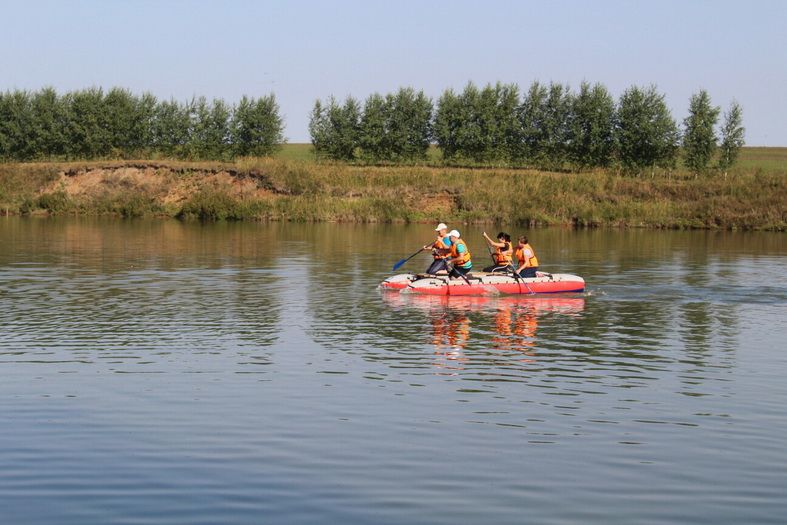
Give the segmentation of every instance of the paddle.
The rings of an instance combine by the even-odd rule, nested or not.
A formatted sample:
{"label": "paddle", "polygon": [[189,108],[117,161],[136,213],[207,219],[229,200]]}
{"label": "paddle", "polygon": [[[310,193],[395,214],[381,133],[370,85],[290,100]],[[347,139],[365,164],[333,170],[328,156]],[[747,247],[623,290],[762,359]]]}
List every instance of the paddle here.
{"label": "paddle", "polygon": [[[514,265],[510,264],[508,267],[511,271],[513,276],[519,285],[524,284],[530,294],[535,294],[528,284],[524,279],[517,271]],[[521,293],[521,287],[520,290]]]}
{"label": "paddle", "polygon": [[[448,278],[450,282],[450,275],[453,270],[455,265],[453,263],[446,261],[446,265],[448,272]],[[468,279],[465,275],[458,271],[455,273],[458,273],[467,284],[470,285],[470,283]]]}
{"label": "paddle", "polygon": [[490,245],[488,243],[486,244],[487,250],[488,252],[492,261],[495,266],[497,265],[497,261],[496,261],[492,250]]}
{"label": "paddle", "polygon": [[[513,276],[518,283],[519,285],[524,284],[530,294],[535,294],[524,279],[517,271],[514,265],[509,265],[508,268],[510,268],[511,272],[512,272]],[[520,291],[521,293],[521,288]]]}
{"label": "paddle", "polygon": [[423,247],[410,256],[404,259],[399,260],[398,262],[393,265],[392,271],[396,270],[402,266],[408,261],[423,251]]}

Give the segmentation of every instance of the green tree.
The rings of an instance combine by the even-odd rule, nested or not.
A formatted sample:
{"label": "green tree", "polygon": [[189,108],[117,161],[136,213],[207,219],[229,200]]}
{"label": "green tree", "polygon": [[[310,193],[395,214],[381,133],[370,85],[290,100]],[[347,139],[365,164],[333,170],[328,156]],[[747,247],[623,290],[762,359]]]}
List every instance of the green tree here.
{"label": "green tree", "polygon": [[88,159],[108,156],[112,148],[112,136],[110,131],[107,127],[107,117],[104,104],[104,94],[102,89],[94,87],[69,93],[64,97],[67,124],[65,130],[67,149],[66,153],[70,157]]}
{"label": "green tree", "polygon": [[355,159],[355,151],[359,144],[360,132],[360,120],[361,108],[357,100],[352,97],[348,97],[343,105],[339,104],[334,97],[330,97],[326,106],[319,99],[315,104],[310,117],[309,129],[313,145],[318,158],[324,158],[349,161]]}
{"label": "green tree", "polygon": [[578,168],[599,167],[606,167],[612,162],[614,151],[615,102],[605,87],[597,83],[591,87],[589,83],[583,82],[577,95],[573,98],[570,119],[570,137],[569,141],[570,159]]}
{"label": "green tree", "polygon": [[496,160],[513,164],[517,156],[522,138],[522,134],[518,117],[518,109],[520,105],[519,87],[515,84],[505,84],[497,83],[495,89],[496,105],[495,109],[496,131],[494,147]]}
{"label": "green tree", "polygon": [[62,100],[53,88],[48,87],[32,94],[31,104],[32,118],[30,134],[30,143],[35,157],[43,158],[62,157],[66,152],[66,140],[65,135],[66,115]]}
{"label": "green tree", "polygon": [[124,156],[130,152],[133,138],[135,112],[137,101],[132,93],[127,89],[115,87],[108,91],[102,102],[103,110],[100,114],[100,125],[107,133],[113,157]]}
{"label": "green tree", "polygon": [[128,142],[128,146],[131,150],[126,152],[126,155],[148,155],[154,147],[154,130],[156,114],[156,110],[158,102],[156,97],[149,93],[144,93],[139,97],[135,97],[135,101],[133,117],[131,121],[130,138]]}
{"label": "green tree", "polygon": [[237,155],[246,156],[250,155],[261,156],[269,156],[279,149],[284,141],[283,130],[283,122],[279,114],[279,108],[274,95],[270,95],[256,99],[243,96],[233,112],[231,128],[233,153]]}
{"label": "green tree", "polygon": [[372,162],[377,162],[391,158],[392,154],[387,150],[388,142],[386,138],[388,127],[388,115],[390,111],[385,98],[378,93],[372,93],[365,101],[360,122],[359,145],[362,157],[366,160]]}
{"label": "green tree", "polygon": [[191,124],[190,120],[191,110],[189,104],[181,104],[174,100],[162,101],[155,106],[151,132],[152,147],[160,153],[168,157],[184,157],[188,155],[187,146],[190,142]]}
{"label": "green tree", "polygon": [[453,151],[445,157],[480,162],[484,160],[484,153],[487,148],[488,137],[482,132],[483,118],[480,114],[481,106],[481,95],[479,89],[472,83],[468,83],[461,93],[457,95],[454,106],[446,116],[452,118],[449,127],[452,131]]}
{"label": "green tree", "polygon": [[745,129],[742,124],[742,110],[739,104],[735,101],[733,101],[724,116],[724,123],[721,130],[721,140],[719,162],[719,168],[724,172],[724,176],[726,177],[728,169],[734,165],[737,159],[740,148],[744,145]]}
{"label": "green tree", "polygon": [[547,89],[537,81],[532,82],[517,111],[520,133],[520,141],[514,157],[514,162],[518,164],[534,164],[542,156],[541,147],[545,115],[544,114]]}
{"label": "green tree", "polygon": [[33,138],[31,132],[33,124],[33,115],[31,105],[32,98],[29,92],[20,90],[6,92],[0,95],[0,158],[11,160],[29,160],[35,157],[36,153],[33,148]]}
{"label": "green tree", "polygon": [[551,169],[561,169],[568,158],[569,154],[570,120],[573,96],[568,86],[554,82],[550,84],[544,107],[541,140],[542,159],[541,166]]}
{"label": "green tree", "polygon": [[463,159],[478,163],[501,162],[508,158],[516,140],[514,132],[517,128],[515,114],[518,98],[518,92],[514,86],[498,84],[494,86],[488,85],[480,90],[472,82],[467,84],[462,92],[457,95],[449,90],[443,93],[439,100],[434,122],[434,136],[443,151],[446,160]]}
{"label": "green tree", "polygon": [[625,91],[621,97],[618,107],[615,130],[616,140],[619,150],[620,161],[625,169],[640,173],[646,168],[673,168],[676,163],[679,141],[679,134],[677,126],[664,100],[664,96],[658,93],[654,85],[647,88],[632,87]]}
{"label": "green tree", "polygon": [[496,106],[497,100],[495,90],[491,85],[487,84],[484,88],[478,89],[473,85],[469,85],[463,94],[465,98],[465,106],[467,110],[465,124],[468,133],[464,137],[464,148],[466,152],[466,157],[477,163],[490,163],[494,161],[497,155],[496,146],[498,134],[496,115]]}
{"label": "green tree", "polygon": [[459,137],[460,131],[463,124],[462,115],[462,103],[453,90],[449,89],[443,92],[438,101],[433,121],[433,134],[434,138],[442,152],[444,160],[450,162],[455,160],[461,155]]}
{"label": "green tree", "polygon": [[204,97],[200,97],[192,105],[192,127],[191,140],[189,146],[191,158],[218,160],[226,159],[229,155],[230,137],[230,109],[222,99],[215,99],[209,104]]}
{"label": "green tree", "polygon": [[417,93],[411,88],[401,88],[394,94],[389,94],[386,98],[384,106],[385,124],[384,142],[383,149],[387,155],[387,160],[394,161],[409,161],[425,159],[430,142],[431,134],[431,119],[433,106],[431,100],[421,91]]}
{"label": "green tree", "polygon": [[310,114],[308,128],[312,144],[316,155],[318,159],[327,155],[327,150],[331,132],[326,110],[321,101],[317,99]]}
{"label": "green tree", "polygon": [[717,146],[717,139],[714,129],[718,121],[720,108],[712,106],[709,95],[704,89],[690,98],[689,114],[684,120],[683,148],[684,152],[684,162],[687,168],[696,173],[704,171],[713,157]]}

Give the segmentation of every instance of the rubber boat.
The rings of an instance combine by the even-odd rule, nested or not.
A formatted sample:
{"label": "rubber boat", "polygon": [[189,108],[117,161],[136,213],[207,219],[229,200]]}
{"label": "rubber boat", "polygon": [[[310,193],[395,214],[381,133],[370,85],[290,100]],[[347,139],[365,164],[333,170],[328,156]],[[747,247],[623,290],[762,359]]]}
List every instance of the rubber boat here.
{"label": "rubber boat", "polygon": [[443,296],[463,296],[509,294],[533,294],[574,293],[583,292],[585,287],[584,279],[578,276],[569,274],[551,274],[543,272],[537,272],[536,277],[515,279],[512,275],[496,273],[472,272],[468,279],[449,279],[447,275],[400,274],[387,278],[380,284],[380,288],[387,290],[397,290],[403,293],[414,293]]}

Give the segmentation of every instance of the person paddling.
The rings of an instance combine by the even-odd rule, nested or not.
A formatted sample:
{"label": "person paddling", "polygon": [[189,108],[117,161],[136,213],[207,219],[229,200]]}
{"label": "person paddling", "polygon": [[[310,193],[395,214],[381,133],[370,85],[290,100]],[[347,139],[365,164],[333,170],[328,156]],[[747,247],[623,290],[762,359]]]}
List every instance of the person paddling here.
{"label": "person paddling", "polygon": [[518,245],[515,254],[519,265],[516,272],[522,277],[536,277],[536,272],[538,268],[538,260],[533,249],[529,244],[527,236],[521,236],[518,240]]}
{"label": "person paddling", "polygon": [[450,253],[452,243],[448,233],[448,226],[444,223],[440,223],[435,230],[438,234],[436,241],[423,247],[424,251],[432,250],[433,261],[427,269],[426,274],[434,275],[441,270],[447,270],[446,260]]}
{"label": "person paddling", "polygon": [[469,250],[464,240],[460,239],[460,233],[456,230],[452,230],[448,235],[451,241],[450,250],[450,260],[452,267],[449,273],[449,277],[456,278],[465,277],[472,268],[471,255]]}
{"label": "person paddling", "polygon": [[495,248],[495,252],[492,254],[495,264],[484,268],[484,272],[504,271],[510,269],[513,264],[513,249],[510,235],[504,232],[499,232],[497,236],[497,243],[492,239],[483,231],[483,236],[491,247]]}

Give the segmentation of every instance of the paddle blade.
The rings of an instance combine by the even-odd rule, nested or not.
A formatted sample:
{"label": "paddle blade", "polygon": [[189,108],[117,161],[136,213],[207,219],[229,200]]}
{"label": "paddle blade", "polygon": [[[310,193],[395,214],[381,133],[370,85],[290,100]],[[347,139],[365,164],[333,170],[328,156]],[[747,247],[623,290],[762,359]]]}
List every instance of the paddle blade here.
{"label": "paddle blade", "polygon": [[392,271],[395,271],[407,262],[407,259],[402,259],[393,265]]}

